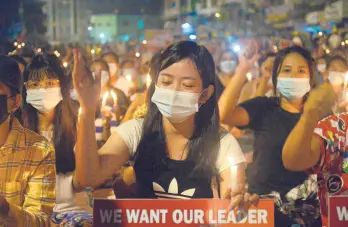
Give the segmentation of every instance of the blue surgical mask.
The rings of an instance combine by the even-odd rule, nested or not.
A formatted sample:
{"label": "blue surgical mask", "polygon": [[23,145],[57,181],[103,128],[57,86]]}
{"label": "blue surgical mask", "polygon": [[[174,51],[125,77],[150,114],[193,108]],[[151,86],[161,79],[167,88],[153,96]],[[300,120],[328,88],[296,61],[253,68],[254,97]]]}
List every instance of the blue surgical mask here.
{"label": "blue surgical mask", "polygon": [[288,100],[291,101],[299,100],[307,94],[310,90],[310,79],[308,78],[278,78],[277,85],[277,89],[281,94],[283,96]]}

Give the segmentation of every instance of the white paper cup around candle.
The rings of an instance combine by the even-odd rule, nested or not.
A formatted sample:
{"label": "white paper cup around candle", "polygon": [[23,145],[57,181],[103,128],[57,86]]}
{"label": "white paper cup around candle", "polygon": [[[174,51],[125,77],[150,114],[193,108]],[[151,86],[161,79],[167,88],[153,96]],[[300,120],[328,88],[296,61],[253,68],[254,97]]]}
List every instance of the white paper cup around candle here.
{"label": "white paper cup around candle", "polygon": [[230,169],[231,179],[231,187],[232,191],[238,190],[237,189],[237,185],[238,187],[237,180],[237,165],[235,165],[232,158],[230,156],[228,159],[231,165]]}

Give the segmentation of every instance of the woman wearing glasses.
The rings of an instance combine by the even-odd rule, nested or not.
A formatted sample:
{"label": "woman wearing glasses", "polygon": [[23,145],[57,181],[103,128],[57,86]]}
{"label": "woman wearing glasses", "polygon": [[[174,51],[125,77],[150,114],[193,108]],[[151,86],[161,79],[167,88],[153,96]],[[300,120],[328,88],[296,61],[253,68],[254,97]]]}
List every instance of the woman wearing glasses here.
{"label": "woman wearing glasses", "polygon": [[[40,55],[34,58],[24,71],[24,77],[25,87],[23,92],[23,96],[24,103],[23,107],[24,115],[24,123],[26,127],[46,137],[54,146],[56,153],[56,204],[52,218],[52,222],[65,226],[92,226],[92,216],[91,211],[87,204],[88,196],[81,193],[77,194],[80,190],[74,179],[75,161],[74,148],[75,144],[78,109],[75,102],[70,99],[70,94],[68,82],[68,78],[65,74],[63,67],[58,58],[53,55],[44,56]],[[82,201],[85,205],[79,204],[76,199],[77,195],[83,197]]]}

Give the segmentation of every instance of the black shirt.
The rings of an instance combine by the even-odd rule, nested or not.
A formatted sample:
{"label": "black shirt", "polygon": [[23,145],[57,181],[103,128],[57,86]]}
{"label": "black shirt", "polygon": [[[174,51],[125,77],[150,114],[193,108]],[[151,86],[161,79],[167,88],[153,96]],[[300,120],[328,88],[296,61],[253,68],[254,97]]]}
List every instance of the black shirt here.
{"label": "black shirt", "polygon": [[286,111],[280,107],[278,98],[260,97],[246,101],[239,106],[248,112],[250,121],[247,127],[253,130],[255,134],[253,161],[248,168],[247,178],[249,187],[248,188],[249,192],[260,194],[267,194],[273,191],[279,192],[282,197],[293,188],[303,183],[309,176],[304,172],[295,172],[287,170],[284,166],[282,160],[282,150],[288,136],[300,118],[300,114],[292,113]]}

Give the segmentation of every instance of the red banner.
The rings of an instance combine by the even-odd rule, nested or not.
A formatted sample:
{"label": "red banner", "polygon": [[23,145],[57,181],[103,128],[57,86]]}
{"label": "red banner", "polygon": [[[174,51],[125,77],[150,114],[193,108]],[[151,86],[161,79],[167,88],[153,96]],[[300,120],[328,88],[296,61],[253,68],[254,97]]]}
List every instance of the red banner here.
{"label": "red banner", "polygon": [[348,196],[330,196],[329,199],[329,212],[328,216],[329,220],[329,227],[347,227],[348,225]]}
{"label": "red banner", "polygon": [[157,199],[153,200],[94,200],[94,227],[113,227],[117,226],[128,227],[141,227],[145,226],[158,227],[178,227],[196,227],[205,225],[216,226],[222,226],[226,227],[230,226],[249,227],[253,227],[257,226],[264,227],[274,227],[274,204],[273,200],[261,200],[257,207],[251,207],[247,212],[241,212],[227,211],[231,200],[224,200],[214,199],[206,200],[202,199],[194,200],[162,200]]}

